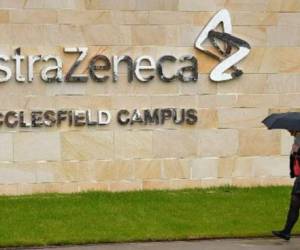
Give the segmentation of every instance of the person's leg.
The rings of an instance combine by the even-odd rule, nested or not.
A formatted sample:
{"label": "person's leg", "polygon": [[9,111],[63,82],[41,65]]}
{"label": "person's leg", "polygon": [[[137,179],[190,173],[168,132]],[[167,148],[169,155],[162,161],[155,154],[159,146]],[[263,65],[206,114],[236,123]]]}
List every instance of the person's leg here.
{"label": "person's leg", "polygon": [[300,202],[300,194],[292,194],[289,211],[287,217],[286,224],[284,229],[283,232],[287,234],[290,234],[294,225],[297,221],[299,216]]}
{"label": "person's leg", "polygon": [[290,205],[287,217],[286,224],[284,229],[280,231],[272,231],[273,235],[277,236],[286,240],[289,240],[290,238],[290,234],[292,230],[293,227],[297,221],[299,216],[300,202],[300,194],[292,194],[291,198]]}

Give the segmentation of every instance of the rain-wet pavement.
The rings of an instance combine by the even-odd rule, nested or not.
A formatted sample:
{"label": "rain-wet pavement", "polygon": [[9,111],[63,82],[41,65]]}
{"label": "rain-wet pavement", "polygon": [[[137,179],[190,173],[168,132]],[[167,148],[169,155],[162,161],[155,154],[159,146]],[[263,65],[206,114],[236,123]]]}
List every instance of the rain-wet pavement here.
{"label": "rain-wet pavement", "polygon": [[[75,246],[54,247],[44,248],[36,248],[34,249],[55,250],[197,250],[201,249],[206,250],[250,250],[300,250],[300,237],[295,237],[288,241],[275,238],[266,238],[244,239],[229,239],[207,240],[180,241],[160,242],[131,243],[97,244],[99,245]],[[33,248],[25,248],[28,250]]]}

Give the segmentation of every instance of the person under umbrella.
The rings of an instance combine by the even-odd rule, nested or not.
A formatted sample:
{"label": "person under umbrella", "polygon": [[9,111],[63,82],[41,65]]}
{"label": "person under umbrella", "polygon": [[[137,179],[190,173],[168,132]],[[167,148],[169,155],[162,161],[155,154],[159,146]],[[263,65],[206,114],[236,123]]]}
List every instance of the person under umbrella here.
{"label": "person under umbrella", "polygon": [[291,197],[289,209],[284,229],[279,231],[272,231],[273,235],[289,241],[293,227],[297,221],[299,216],[300,202],[300,113],[296,112],[289,112],[287,113],[273,114],[269,116],[262,121],[269,129],[287,129],[291,135],[295,137],[290,154],[290,177],[295,179],[291,194]]}

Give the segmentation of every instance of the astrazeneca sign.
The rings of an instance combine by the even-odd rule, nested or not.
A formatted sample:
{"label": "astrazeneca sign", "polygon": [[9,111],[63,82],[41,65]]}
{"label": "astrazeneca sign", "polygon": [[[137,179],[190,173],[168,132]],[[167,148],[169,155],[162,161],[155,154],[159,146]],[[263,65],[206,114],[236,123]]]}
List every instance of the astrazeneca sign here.
{"label": "astrazeneca sign", "polygon": [[[157,77],[160,81],[165,82],[179,81],[183,83],[190,82],[197,82],[198,78],[198,63],[197,58],[193,55],[183,55],[179,57],[172,55],[163,55],[155,61],[153,57],[149,55],[143,55],[133,58],[128,55],[114,55],[109,57],[103,54],[99,54],[93,55],[88,63],[88,74],[76,74],[77,70],[83,61],[90,57],[88,48],[84,47],[64,47],[64,53],[76,55],[76,58],[64,76],[63,73],[63,58],[53,55],[23,55],[20,48],[16,49],[12,55],[0,55],[0,83],[4,83],[13,78],[12,74],[13,70],[6,63],[13,60],[15,68],[15,75],[14,77],[17,82],[26,82],[30,83],[34,81],[34,68],[37,63],[46,65],[40,69],[40,77],[45,83],[78,82],[83,83],[88,82],[89,79],[97,83],[103,83],[109,81],[118,82],[119,78],[119,65],[122,63],[127,65],[127,80],[129,84],[135,79],[142,83],[148,83]],[[217,82],[230,80],[237,77],[241,76],[243,72],[235,66],[241,60],[247,56],[250,50],[249,44],[245,41],[231,35],[232,29],[230,14],[227,10],[222,9],[214,16],[199,34],[195,42],[195,48],[216,59],[221,62],[210,72],[210,79]],[[5,125],[12,128],[19,126],[22,127],[51,127],[66,122],[70,125],[80,126],[89,125],[106,125],[111,122],[112,116],[109,111],[101,110],[94,111],[86,110],[60,110],[56,111],[52,110],[40,111],[35,110],[28,114],[24,111],[10,111],[0,113],[0,125]],[[119,110],[116,115],[117,122],[122,125],[145,124],[163,124],[168,120],[176,124],[185,124],[193,125],[198,121],[197,112],[194,108],[187,109],[163,108],[165,109],[123,110]],[[177,69],[171,74],[166,74],[164,66],[171,63],[179,65]],[[209,40],[216,52],[204,48],[203,43],[207,40]],[[222,24],[224,32],[215,31],[219,24]],[[21,72],[22,64],[26,64],[27,68],[27,72]],[[219,45],[220,42],[225,44],[222,48]],[[231,54],[233,48],[237,50]]]}
{"label": "astrazeneca sign", "polygon": [[[88,65],[89,75],[76,75],[75,71],[86,58],[88,54],[88,48],[84,47],[70,48],[69,47],[64,49],[64,53],[71,54],[78,54],[77,58],[64,77],[62,72],[63,61],[61,57],[50,55],[31,55],[25,56],[20,54],[21,50],[19,47],[13,56],[0,55],[0,59],[5,62],[12,60],[15,62],[15,79],[19,82],[32,82],[34,78],[34,63],[52,61],[53,65],[42,68],[40,72],[40,76],[42,80],[48,83],[57,82],[87,82],[89,77],[96,82],[105,82],[109,80],[109,75],[104,75],[99,72],[109,71],[112,67],[112,76],[113,82],[117,82],[119,78],[118,68],[120,63],[123,62],[127,64],[128,70],[128,81],[132,82],[134,76],[139,82],[148,82],[154,79],[153,71],[157,70],[157,73],[162,81],[167,82],[173,81],[177,79],[183,82],[188,82],[197,81],[198,77],[197,64],[197,60],[193,55],[188,55],[177,58],[171,55],[163,55],[156,63],[151,56],[139,56],[134,62],[131,57],[126,55],[118,56],[113,56],[111,61],[106,55],[100,54],[93,56]],[[189,62],[190,66],[184,66],[179,69],[176,74],[170,76],[166,76],[163,71],[163,66],[166,61],[170,62],[174,62],[178,61],[184,63]],[[5,82],[11,79],[12,75],[12,71],[8,66],[0,65],[0,71],[4,73],[4,77],[0,78],[0,82]],[[25,59],[27,62],[27,77],[24,76],[21,71],[21,64]],[[142,73],[146,71],[150,72],[148,76]],[[187,76],[188,72],[191,73]]]}

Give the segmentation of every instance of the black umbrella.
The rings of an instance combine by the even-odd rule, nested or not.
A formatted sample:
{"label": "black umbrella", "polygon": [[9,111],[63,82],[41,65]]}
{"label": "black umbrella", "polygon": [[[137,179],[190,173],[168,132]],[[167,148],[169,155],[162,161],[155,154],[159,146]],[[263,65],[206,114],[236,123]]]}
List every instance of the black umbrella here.
{"label": "black umbrella", "polygon": [[267,126],[268,129],[286,129],[292,131],[300,131],[300,112],[288,112],[286,113],[274,113],[265,118],[262,122],[263,123]]}

